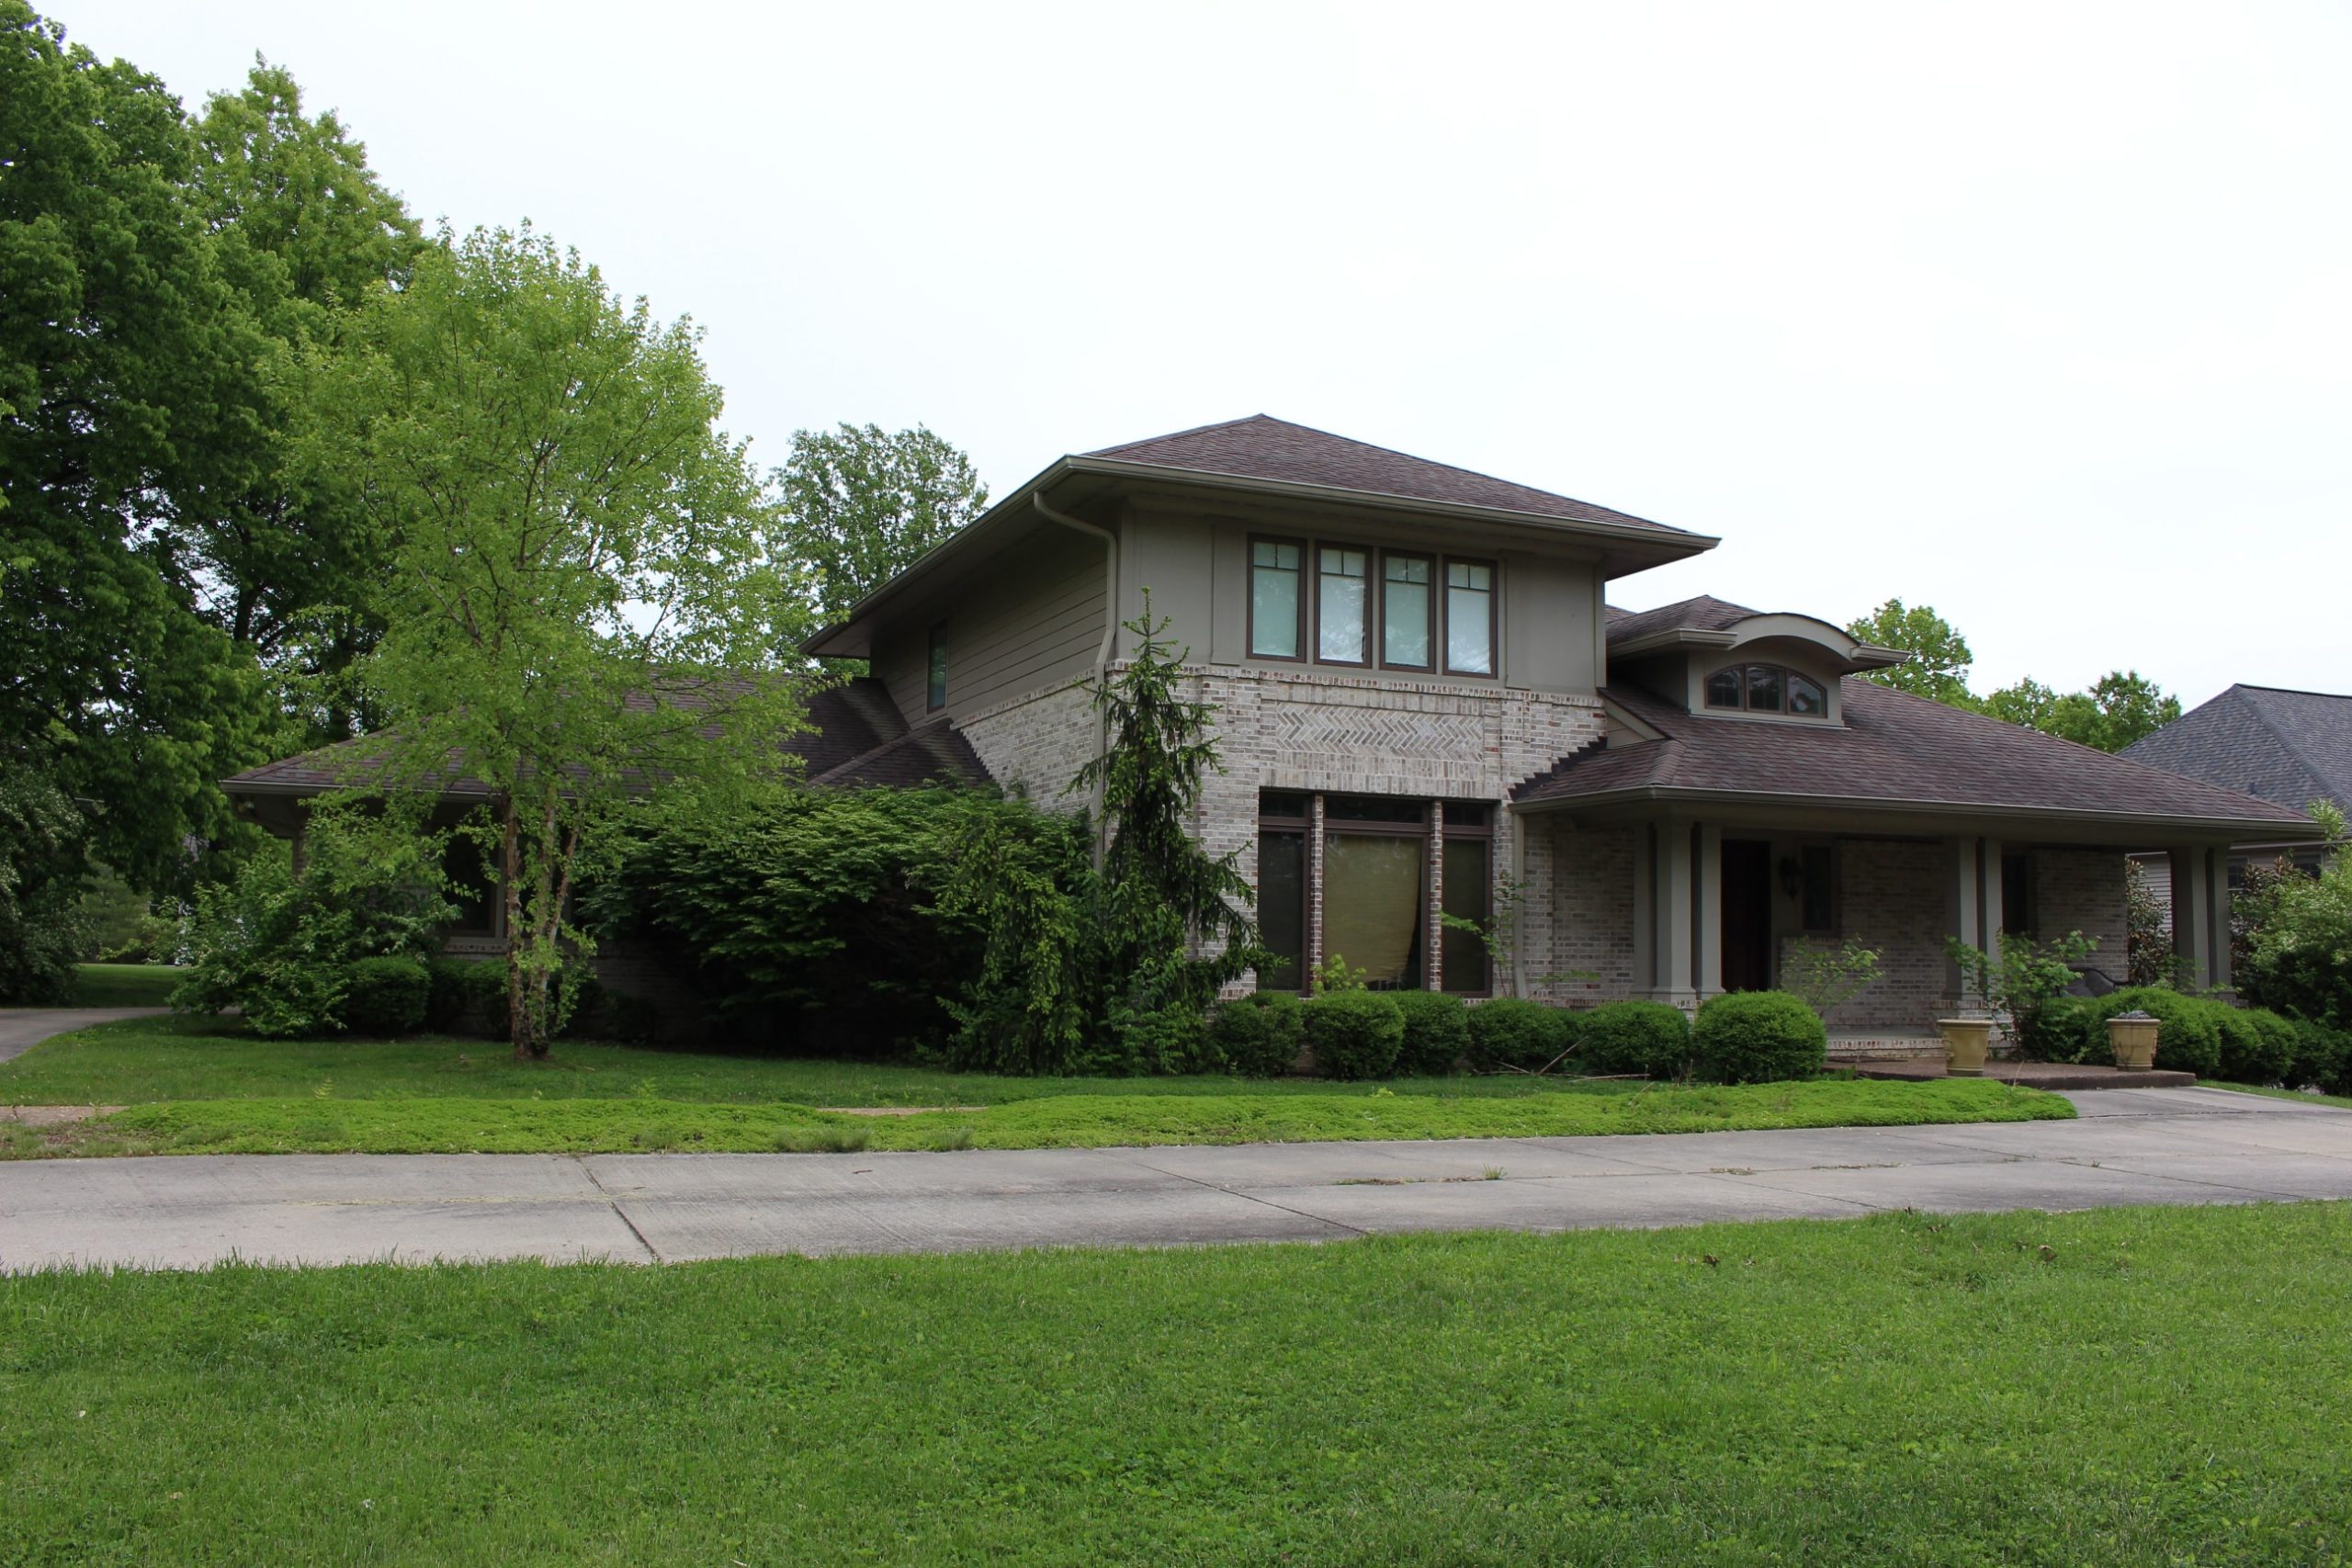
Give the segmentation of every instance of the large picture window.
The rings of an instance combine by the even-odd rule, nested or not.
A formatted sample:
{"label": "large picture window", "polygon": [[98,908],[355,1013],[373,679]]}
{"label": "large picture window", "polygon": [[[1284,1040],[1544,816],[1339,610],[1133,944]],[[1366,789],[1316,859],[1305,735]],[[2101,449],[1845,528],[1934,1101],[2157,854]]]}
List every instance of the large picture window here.
{"label": "large picture window", "polygon": [[1249,636],[1252,657],[1295,660],[1303,657],[1303,546],[1293,541],[1260,540],[1252,541]]}
{"label": "large picture window", "polygon": [[1446,564],[1445,632],[1447,655],[1446,667],[1450,672],[1491,675],[1494,671],[1493,567],[1482,563],[1450,560]]}
{"label": "large picture window", "polygon": [[[1430,969],[1432,918],[1442,913],[1483,924],[1491,910],[1491,806],[1444,802],[1440,814],[1430,801],[1403,797],[1322,796],[1320,851],[1320,943],[1314,943],[1309,927],[1317,862],[1312,795],[1270,792],[1261,796],[1258,895],[1262,944],[1276,957],[1257,976],[1260,989],[1303,990],[1314,964],[1344,962],[1370,989],[1384,990],[1432,988],[1476,995],[1489,988],[1489,967],[1483,940],[1476,931],[1442,928],[1438,939],[1438,975],[1433,982]],[[1431,897],[1432,850],[1440,885]],[[1442,843],[1432,840],[1442,815]]]}
{"label": "large picture window", "polygon": [[1320,662],[1359,664],[1368,663],[1369,553],[1363,550],[1325,546],[1317,549],[1317,658]]}

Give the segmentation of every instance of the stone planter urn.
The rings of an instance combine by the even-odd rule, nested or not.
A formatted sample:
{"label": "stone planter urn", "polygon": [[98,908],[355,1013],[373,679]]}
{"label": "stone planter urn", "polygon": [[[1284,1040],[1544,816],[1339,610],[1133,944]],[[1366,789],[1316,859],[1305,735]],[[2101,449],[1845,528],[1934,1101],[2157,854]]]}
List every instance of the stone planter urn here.
{"label": "stone planter urn", "polygon": [[2157,1044],[2160,1021],[2148,1012],[2137,1010],[2114,1016],[2107,1021],[2115,1066],[2122,1070],[2145,1071],[2152,1067]]}
{"label": "stone planter urn", "polygon": [[1957,1077],[1979,1077],[1984,1074],[1990,1033],[1995,1023],[1991,1019],[1947,1018],[1937,1020],[1948,1052],[1947,1074]]}

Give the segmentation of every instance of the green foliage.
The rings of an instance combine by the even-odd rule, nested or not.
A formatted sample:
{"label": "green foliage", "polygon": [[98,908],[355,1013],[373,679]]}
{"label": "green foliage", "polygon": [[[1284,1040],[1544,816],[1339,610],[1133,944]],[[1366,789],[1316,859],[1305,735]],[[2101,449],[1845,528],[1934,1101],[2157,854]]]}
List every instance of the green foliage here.
{"label": "green foliage", "polygon": [[2178,698],[2165,693],[2135,671],[2116,671],[2102,677],[2086,693],[2060,694],[2030,678],[1988,694],[1979,705],[1993,716],[2106,751],[2118,751],[2180,716],[2182,710]]}
{"label": "green foliage", "polygon": [[1899,598],[1887,600],[1869,615],[1852,622],[1846,630],[1864,643],[1905,650],[1913,657],[1903,664],[1867,672],[1866,678],[1894,689],[1962,707],[1973,705],[1966,680],[1973,657],[1964,637],[1929,606],[1908,607]]}
{"label": "green foliage", "polygon": [[484,1038],[504,1041],[508,1036],[506,965],[495,960],[436,956],[427,959],[429,987],[425,1025],[433,1031],[445,1033],[469,1030]]}
{"label": "green foliage", "polygon": [[425,1024],[432,983],[425,963],[416,958],[399,956],[375,956],[357,959],[346,965],[341,1017],[346,1030],[367,1036],[389,1038],[415,1032]]}
{"label": "green foliage", "polygon": [[386,803],[350,796],[312,801],[305,827],[303,862],[298,873],[288,850],[277,846],[250,859],[231,881],[200,887],[183,937],[190,956],[187,977],[172,996],[175,1008],[202,1013],[237,1007],[257,1034],[278,1039],[341,1031],[353,960],[375,956],[424,957],[439,927],[453,916],[441,867],[446,835],[425,831],[405,801]]}
{"label": "green foliage", "polygon": [[1455,1071],[1470,1050],[1469,1007],[1460,997],[1442,992],[1407,989],[1388,993],[1400,1009],[1405,1030],[1394,1069],[1399,1076],[1441,1076]]}
{"label": "green foliage", "polygon": [[1106,1048],[1106,977],[1092,961],[1101,931],[1091,919],[1100,897],[1099,878],[1088,863],[1090,830],[1083,816],[1070,816],[1024,829],[1016,823],[984,816],[966,837],[933,905],[944,918],[981,934],[981,961],[959,987],[939,993],[957,1029],[942,1052],[943,1062],[960,1068],[1033,1074],[1117,1069],[1117,1054]]}
{"label": "green foliage", "polygon": [[2181,993],[2167,987],[2139,987],[2123,988],[2098,1000],[2093,1014],[2096,1032],[2088,1035],[2083,1060],[2104,1060],[2105,1020],[2127,1011],[2144,1011],[2158,1019],[2159,1025],[2154,1064],[2160,1069],[2188,1071],[2201,1077],[2221,1077],[2223,1052],[2222,1018],[2233,1010],[2224,1002]]}
{"label": "green foliage", "polygon": [[2166,906],[2147,885],[2144,870],[2137,859],[2127,862],[2126,904],[2128,982],[2133,986],[2159,985],[2174,978],[2177,965]]}
{"label": "green foliage", "polygon": [[1310,989],[1313,996],[1365,988],[1365,970],[1349,964],[1343,955],[1335,953],[1310,969]]}
{"label": "green foliage", "polygon": [[2262,898],[2256,924],[2248,937],[2246,960],[2238,979],[2249,998],[2264,1005],[2336,1030],[2352,1032],[2352,842],[2347,842],[2344,818],[2333,807],[2318,802],[2312,812],[2329,850],[2319,877],[2295,875],[2275,879]]}
{"label": "green foliage", "polygon": [[1736,1084],[1806,1078],[1818,1073],[1826,1063],[1826,1030],[1820,1017],[1801,999],[1781,991],[1725,993],[1702,1003],[1691,1032],[1695,1075],[1710,1081]]}
{"label": "green foliage", "polygon": [[401,789],[437,789],[454,759],[492,795],[488,840],[507,938],[515,1051],[543,1055],[562,1010],[558,974],[591,940],[566,918],[574,885],[592,879],[616,825],[656,797],[726,801],[784,771],[786,739],[802,723],[796,689],[771,673],[773,655],[800,626],[793,595],[776,566],[756,564],[773,507],[741,446],[716,430],[721,397],[705,371],[696,329],[624,304],[594,268],[528,230],[450,235],[420,254],[402,289],[370,293],[334,345],[307,354],[310,462],[354,494],[395,549],[380,596],[386,629],[365,671],[397,727],[359,766]]}
{"label": "green foliage", "polygon": [[2109,1061],[2105,1021],[2125,1011],[2144,1010],[2159,1020],[2155,1065],[2161,1068],[2190,1071],[2200,1077],[2260,1085],[2283,1082],[2294,1087],[2307,1066],[2313,1076],[2301,1081],[2324,1082],[2332,1049],[2324,1032],[2312,1033],[2309,1027],[2264,1009],[2237,1007],[2219,998],[2185,994],[2167,987],[2135,987],[2098,998],[2090,1009],[2078,1060]]}
{"label": "green foliage", "polygon": [[90,938],[82,906],[85,863],[85,820],[68,798],[40,773],[0,761],[0,1005],[54,1004],[64,1000],[73,989],[74,964],[83,957]]}
{"label": "green foliage", "polygon": [[1295,993],[1260,991],[1221,1003],[1212,1019],[1212,1041],[1226,1070],[1250,1077],[1282,1077],[1295,1073],[1304,1039],[1304,1004]]}
{"label": "green foliage", "polygon": [[1393,994],[1351,989],[1314,998],[1304,1004],[1305,1037],[1312,1055],[1315,1073],[1323,1077],[1347,1080],[1386,1077],[1396,1066],[1405,1035],[1405,1018]]}
{"label": "green foliage", "polygon": [[1849,938],[1840,944],[1807,940],[1799,942],[1788,953],[1782,964],[1781,988],[1802,999],[1817,1013],[1826,1016],[1834,1008],[1860,995],[1879,978],[1881,953],[1864,945],[1859,939]]}
{"label": "green foliage", "polygon": [[1485,1000],[1470,1010],[1468,1023],[1471,1041],[1468,1059],[1480,1071],[1513,1068],[1532,1072],[1544,1070],[1555,1062],[1571,1043],[1573,1014],[1522,998],[1498,997]]}
{"label": "green foliage", "polygon": [[2315,1087],[2331,1095],[2352,1096],[2352,1033],[2300,1019],[2288,1020],[2295,1036],[2295,1051],[2290,1068],[2282,1082],[2292,1088]]}
{"label": "green foliage", "polygon": [[2097,942],[2075,931],[2044,944],[2004,931],[1997,934],[1998,959],[1950,937],[1945,941],[1948,956],[1962,971],[1964,983],[1972,992],[2008,1016],[2011,1030],[2029,1056],[2048,1061],[2052,1045],[2043,1038],[2043,1013],[2078,980],[2075,965],[2095,953]]}
{"label": "green foliage", "polygon": [[980,514],[989,494],[966,454],[922,426],[888,434],[872,423],[862,427],[842,423],[832,432],[796,431],[786,463],[775,477],[782,494],[782,553],[789,559],[813,568],[814,607],[822,621],[837,621],[858,601]]}
{"label": "green foliage", "polygon": [[1573,1059],[1582,1072],[1598,1075],[1643,1074],[1654,1078],[1673,1079],[1689,1076],[1691,1065],[1691,1031],[1688,1016],[1680,1009],[1660,1002],[1631,999],[1607,1003],[1575,1016],[1577,1055]]}

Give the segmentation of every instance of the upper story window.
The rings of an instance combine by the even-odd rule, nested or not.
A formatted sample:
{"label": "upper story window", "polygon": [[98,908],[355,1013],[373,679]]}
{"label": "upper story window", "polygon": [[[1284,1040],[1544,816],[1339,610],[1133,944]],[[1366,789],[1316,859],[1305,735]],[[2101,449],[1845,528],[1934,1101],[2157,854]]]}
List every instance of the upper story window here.
{"label": "upper story window", "polygon": [[1303,547],[1292,541],[1257,540],[1251,546],[1249,640],[1252,657],[1296,660],[1302,657],[1303,596],[1301,591]]}
{"label": "upper story window", "polygon": [[1442,558],[1423,552],[1378,549],[1340,542],[1256,538],[1250,541],[1248,648],[1252,658],[1427,673],[1438,671],[1441,647],[1445,673],[1492,677],[1497,671],[1496,567],[1491,562]]}
{"label": "upper story window", "polygon": [[1725,667],[1710,674],[1705,684],[1705,705],[1710,708],[1786,715],[1803,717],[1824,717],[1828,714],[1825,688],[1813,679],[1781,666],[1753,663]]}
{"label": "upper story window", "polygon": [[948,651],[947,626],[943,623],[930,628],[927,654],[926,705],[928,710],[935,711],[944,706],[947,701]]}

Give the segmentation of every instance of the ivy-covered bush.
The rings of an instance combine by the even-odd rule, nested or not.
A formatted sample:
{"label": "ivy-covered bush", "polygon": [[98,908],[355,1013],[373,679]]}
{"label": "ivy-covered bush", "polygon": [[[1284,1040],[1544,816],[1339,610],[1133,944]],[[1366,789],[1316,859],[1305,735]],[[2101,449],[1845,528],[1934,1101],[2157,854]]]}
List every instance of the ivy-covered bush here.
{"label": "ivy-covered bush", "polygon": [[256,1034],[278,1039],[341,1032],[354,960],[379,956],[425,957],[438,931],[456,912],[446,897],[442,854],[447,835],[424,831],[411,812],[392,804],[345,797],[315,800],[308,807],[303,863],[298,873],[288,846],[273,843],[244,864],[229,883],[200,887],[184,934],[190,968],[171,997],[174,1008],[208,1013],[236,1006]]}
{"label": "ivy-covered bush", "polygon": [[1398,1076],[1439,1076],[1453,1073],[1470,1050],[1469,1009],[1461,998],[1442,992],[1403,990],[1390,993],[1403,1015],[1405,1031],[1395,1070]]}
{"label": "ivy-covered bush", "polygon": [[356,959],[346,966],[342,1018],[345,1029],[368,1036],[393,1037],[414,1032],[425,1023],[431,989],[431,978],[425,964],[413,957],[378,956]]}
{"label": "ivy-covered bush", "polygon": [[1304,1004],[1305,1032],[1317,1076],[1340,1079],[1361,1079],[1385,1077],[1393,1071],[1405,1033],[1404,1015],[1392,994],[1350,989],[1317,997]]}
{"label": "ivy-covered bush", "polygon": [[1703,1002],[1692,1030],[1693,1066],[1697,1077],[1725,1084],[1805,1078],[1819,1073],[1826,1060],[1826,1029],[1821,1018],[1800,998],[1781,991],[1729,992]]}
{"label": "ivy-covered bush", "polygon": [[1275,1077],[1294,1073],[1304,1040],[1304,1004],[1294,993],[1260,991],[1218,1005],[1211,1024],[1212,1043],[1226,1071],[1254,1077]]}
{"label": "ivy-covered bush", "polygon": [[1577,1016],[1577,1053],[1570,1060],[1584,1073],[1596,1076],[1640,1074],[1657,1078],[1677,1078],[1690,1071],[1692,1049],[1690,1024],[1683,1010],[1668,1004],[1645,1000],[1622,1000],[1604,1004]]}
{"label": "ivy-covered bush", "polygon": [[1558,1058],[1570,1045],[1573,1014],[1521,998],[1492,998],[1471,1009],[1468,1022],[1470,1036],[1469,1060],[1481,1072],[1513,1067],[1532,1071],[1542,1069]]}

